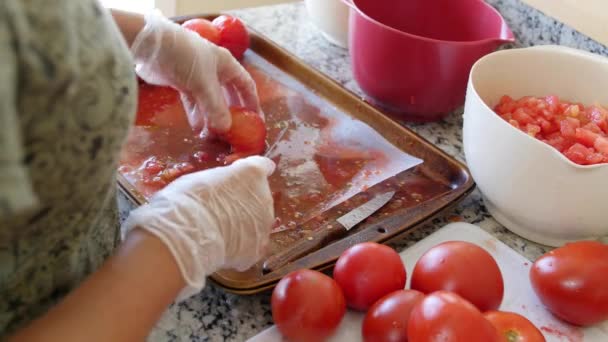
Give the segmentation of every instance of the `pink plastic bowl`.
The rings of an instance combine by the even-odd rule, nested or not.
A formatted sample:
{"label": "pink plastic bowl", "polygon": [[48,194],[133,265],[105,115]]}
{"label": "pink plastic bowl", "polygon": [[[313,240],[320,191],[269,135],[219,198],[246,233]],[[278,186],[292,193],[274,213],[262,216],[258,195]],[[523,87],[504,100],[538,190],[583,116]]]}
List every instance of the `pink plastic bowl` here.
{"label": "pink plastic bowl", "polygon": [[464,103],[466,86],[471,67],[481,57],[493,51],[502,44],[514,41],[513,34],[499,13],[492,7],[481,0],[382,0],[343,0],[351,9],[349,25],[349,45],[354,77],[364,92],[382,105],[403,115],[403,119],[413,121],[433,121],[441,119]]}

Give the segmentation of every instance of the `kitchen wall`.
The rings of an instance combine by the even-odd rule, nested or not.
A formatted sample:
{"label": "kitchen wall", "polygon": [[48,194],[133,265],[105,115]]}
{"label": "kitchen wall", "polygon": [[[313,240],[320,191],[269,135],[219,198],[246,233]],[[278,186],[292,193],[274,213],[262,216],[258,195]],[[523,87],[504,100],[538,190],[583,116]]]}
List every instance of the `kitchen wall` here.
{"label": "kitchen wall", "polygon": [[296,0],[176,0],[176,14],[179,15],[210,12],[217,12],[231,9],[251,7],[289,2],[292,2]]}

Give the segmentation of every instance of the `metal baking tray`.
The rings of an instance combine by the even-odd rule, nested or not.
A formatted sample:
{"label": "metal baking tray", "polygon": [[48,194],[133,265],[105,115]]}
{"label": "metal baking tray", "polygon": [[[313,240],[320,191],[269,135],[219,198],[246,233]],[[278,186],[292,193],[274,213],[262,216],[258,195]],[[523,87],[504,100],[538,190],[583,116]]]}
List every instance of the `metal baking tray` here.
{"label": "metal baking tray", "polygon": [[[350,246],[363,241],[372,241],[383,243],[412,232],[433,218],[450,209],[469,194],[475,186],[469,171],[464,165],[412,131],[400,125],[366,102],[325,75],[317,71],[257,32],[249,28],[251,40],[250,51],[290,76],[332,106],[368,125],[399,149],[424,161],[419,165],[372,187],[365,193],[372,193],[389,187],[398,192],[389,204],[362,223],[345,237],[270,273],[263,272],[263,260],[247,271],[222,270],[212,275],[211,279],[229,292],[240,294],[255,294],[272,288],[283,276],[292,271],[301,268],[324,270],[332,267],[341,253]],[[147,201],[122,174],[118,173],[119,188],[135,203],[141,205]],[[285,249],[303,235],[296,231],[290,234],[291,241],[271,239],[271,253]],[[348,209],[343,205],[339,205],[323,213],[323,219],[329,220],[337,218],[341,212]],[[178,23],[198,16],[213,20],[213,14],[174,18]],[[422,196],[416,192],[428,192]]]}

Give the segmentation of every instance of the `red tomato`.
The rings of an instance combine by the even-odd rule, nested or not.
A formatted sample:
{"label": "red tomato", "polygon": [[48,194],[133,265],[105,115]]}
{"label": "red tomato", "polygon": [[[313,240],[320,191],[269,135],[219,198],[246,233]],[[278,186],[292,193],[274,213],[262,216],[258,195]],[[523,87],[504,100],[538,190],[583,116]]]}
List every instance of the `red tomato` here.
{"label": "red tomato", "polygon": [[407,327],[411,311],[415,305],[424,298],[424,294],[418,291],[412,290],[398,290],[383,297],[376,302],[368,311],[363,322],[362,333],[365,342],[394,342],[407,341]]}
{"label": "red tomato", "polygon": [[375,302],[382,297],[394,291],[404,289],[406,281],[406,272],[405,267],[398,253],[391,248],[387,246],[371,242],[365,242],[353,246],[346,250],[339,258],[336,263],[333,274],[334,278],[343,290],[348,306],[357,310],[366,310]]}
{"label": "red tomato", "polygon": [[497,330],[502,339],[503,342],[511,342],[515,341],[520,342],[545,342],[545,338],[539,329],[525,317],[516,313],[510,312],[490,311],[484,314],[486,318]]}
{"label": "red tomato", "polygon": [[185,21],[182,26],[187,29],[198,33],[201,37],[206,39],[214,44],[219,45],[220,39],[220,32],[217,27],[213,25],[211,21],[201,18],[196,18]]}
{"label": "red tomato", "polygon": [[265,140],[267,132],[265,124],[261,116],[256,113],[243,108],[235,107],[231,107],[230,110],[232,118],[232,123],[230,129],[225,133],[221,135],[232,147],[232,154],[226,157],[226,162],[230,163],[240,158],[261,153],[265,150],[266,144]]}
{"label": "red tomato", "polygon": [[273,291],[271,299],[272,317],[280,332],[292,342],[298,342],[321,341],[333,334],[344,316],[346,309],[344,296],[341,289],[333,279],[317,271],[303,269],[291,273],[282,278]]}
{"label": "red tomato", "polygon": [[524,97],[518,100],[514,100],[507,96],[503,96],[495,107],[496,113],[516,128],[554,147],[575,163],[582,165],[590,165],[608,162],[608,112],[604,107],[594,105],[586,107],[581,104],[562,101],[557,96],[548,96],[544,98]]}
{"label": "red tomato", "polygon": [[567,244],[544,255],[535,262],[530,272],[530,278],[534,289],[543,304],[556,316],[570,323],[578,325],[591,325],[608,319],[608,287],[606,283],[608,276],[608,246],[596,241],[582,241]]}
{"label": "red tomato", "polygon": [[471,302],[482,311],[498,309],[502,301],[504,289],[502,274],[494,258],[485,250],[471,243],[459,241],[451,241],[437,245],[426,252],[417,262],[413,271],[411,281],[411,288],[428,294],[435,291],[442,290],[454,292]]}
{"label": "red tomato", "polygon": [[250,43],[250,39],[249,34],[244,24],[237,18],[226,15],[221,15],[213,20],[213,25],[220,31],[219,45],[229,50],[236,59],[241,59],[248,48]]}
{"label": "red tomato", "polygon": [[456,294],[445,291],[438,291],[427,296],[413,308],[408,325],[408,342],[430,342],[434,341],[449,342],[499,342],[500,338],[496,329],[481,313],[476,307]]}

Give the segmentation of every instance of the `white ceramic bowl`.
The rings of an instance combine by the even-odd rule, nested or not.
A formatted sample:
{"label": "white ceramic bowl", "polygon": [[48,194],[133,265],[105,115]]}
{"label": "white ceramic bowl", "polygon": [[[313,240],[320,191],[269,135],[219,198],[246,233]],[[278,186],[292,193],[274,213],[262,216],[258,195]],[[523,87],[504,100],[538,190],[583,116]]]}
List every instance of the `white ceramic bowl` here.
{"label": "white ceramic bowl", "polygon": [[305,3],[309,16],[315,25],[321,30],[324,37],[332,43],[342,47],[347,48],[348,44],[348,30],[349,8],[340,0],[305,0]]}
{"label": "white ceramic bowl", "polygon": [[535,242],[552,246],[559,246],[567,242],[584,239],[594,239],[608,236],[608,165],[581,166],[573,163],[552,147],[533,138],[513,127],[497,115],[492,109],[504,94],[517,98],[528,95],[537,96],[556,95],[565,100],[581,102],[587,105],[598,103],[608,105],[608,58],[582,51],[559,46],[538,46],[531,48],[504,50],[486,56],[478,61],[471,70],[465,105],[463,139],[466,159],[473,177],[483,195],[486,206],[495,219],[515,233]]}

